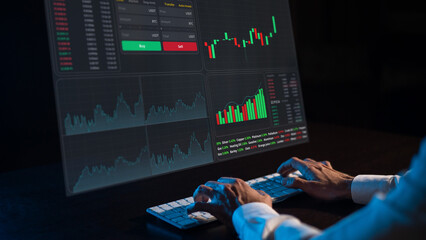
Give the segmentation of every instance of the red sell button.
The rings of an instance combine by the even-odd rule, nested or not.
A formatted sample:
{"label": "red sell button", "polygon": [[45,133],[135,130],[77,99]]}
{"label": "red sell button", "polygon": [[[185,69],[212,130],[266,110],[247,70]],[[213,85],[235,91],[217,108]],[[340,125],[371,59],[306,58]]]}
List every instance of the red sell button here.
{"label": "red sell button", "polygon": [[196,51],[198,50],[196,42],[163,42],[163,50],[166,51]]}

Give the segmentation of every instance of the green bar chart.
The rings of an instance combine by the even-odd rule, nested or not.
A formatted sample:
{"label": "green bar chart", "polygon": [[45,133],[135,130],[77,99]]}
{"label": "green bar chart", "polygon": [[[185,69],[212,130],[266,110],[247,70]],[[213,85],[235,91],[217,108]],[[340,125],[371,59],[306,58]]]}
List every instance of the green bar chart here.
{"label": "green bar chart", "polygon": [[263,88],[260,88],[256,95],[246,97],[247,100],[241,105],[232,104],[228,104],[224,109],[216,113],[216,121],[218,126],[223,125],[252,121],[260,119],[265,119],[268,117],[267,112],[265,97]]}

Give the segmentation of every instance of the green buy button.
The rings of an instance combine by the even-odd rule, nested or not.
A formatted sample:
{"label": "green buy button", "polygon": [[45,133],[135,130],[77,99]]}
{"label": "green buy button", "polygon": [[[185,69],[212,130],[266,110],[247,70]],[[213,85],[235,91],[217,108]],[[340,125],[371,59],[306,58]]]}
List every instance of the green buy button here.
{"label": "green buy button", "polygon": [[122,47],[123,51],[162,51],[162,49],[161,42],[157,41],[122,41]]}

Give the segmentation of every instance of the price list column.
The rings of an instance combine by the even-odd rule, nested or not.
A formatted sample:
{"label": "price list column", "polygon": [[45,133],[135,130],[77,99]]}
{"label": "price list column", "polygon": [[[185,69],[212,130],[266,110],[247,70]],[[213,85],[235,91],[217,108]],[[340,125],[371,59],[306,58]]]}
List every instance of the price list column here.
{"label": "price list column", "polygon": [[293,123],[299,123],[303,121],[303,116],[302,109],[300,92],[299,85],[296,74],[295,73],[292,73],[288,74],[284,74],[287,76],[282,76],[281,80],[283,84],[283,88],[287,91],[289,95],[286,100],[287,104],[286,105],[291,108],[291,110],[293,117]]}
{"label": "price list column", "polygon": [[118,66],[117,51],[114,33],[114,29],[112,13],[112,4],[108,1],[102,0],[104,1],[99,1],[100,5],[100,12],[102,27],[103,38],[104,44],[104,51],[106,62],[106,70],[118,70]]}
{"label": "price list column", "polygon": [[93,7],[93,0],[82,0],[82,4],[84,24],[85,36],[86,36],[87,52],[88,58],[89,70],[94,71],[99,71],[100,69],[99,53],[98,48],[95,21],[95,17]]}
{"label": "price list column", "polygon": [[69,27],[67,7],[67,3],[63,0],[54,0],[52,3],[52,9],[53,11],[55,38],[57,53],[57,58],[59,66],[59,70],[65,72],[74,70],[71,45]]}
{"label": "price list column", "polygon": [[271,73],[266,75],[266,79],[270,102],[271,104],[271,108],[273,125],[276,126],[300,123],[304,121],[304,117],[302,110],[302,103],[300,93],[299,85],[297,79],[297,75],[294,73]]}
{"label": "price list column", "polygon": [[67,0],[50,0],[48,17],[52,20],[52,27],[55,37],[52,41],[56,48],[55,56],[57,64],[56,68],[59,74],[77,74],[93,72],[97,72],[101,73],[119,70],[119,58],[116,45],[115,25],[113,15],[113,9],[111,0],[79,0],[75,1]]}

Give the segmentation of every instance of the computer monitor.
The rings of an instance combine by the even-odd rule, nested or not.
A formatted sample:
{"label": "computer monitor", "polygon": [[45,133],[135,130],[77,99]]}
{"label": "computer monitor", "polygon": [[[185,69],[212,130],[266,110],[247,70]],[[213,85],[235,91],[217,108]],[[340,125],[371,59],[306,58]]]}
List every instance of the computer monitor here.
{"label": "computer monitor", "polygon": [[49,0],[45,1],[53,73],[53,77],[62,151],[63,165],[67,195],[73,195],[182,170],[233,159],[307,142],[308,136],[288,0]]}

